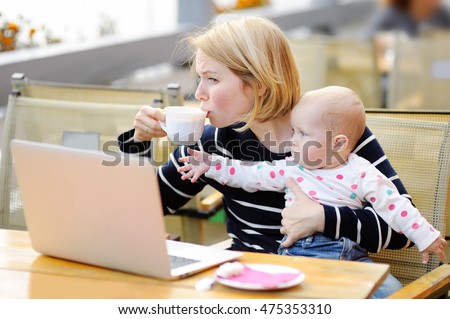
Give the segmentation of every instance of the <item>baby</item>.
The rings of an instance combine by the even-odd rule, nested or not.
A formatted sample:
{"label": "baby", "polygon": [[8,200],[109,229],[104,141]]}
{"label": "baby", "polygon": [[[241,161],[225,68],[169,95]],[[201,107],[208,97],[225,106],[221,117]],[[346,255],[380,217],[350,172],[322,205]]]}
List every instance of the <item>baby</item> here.
{"label": "baby", "polygon": [[[370,203],[379,216],[383,218],[395,231],[402,232],[417,245],[423,256],[423,262],[427,262],[429,253],[437,254],[440,259],[446,259],[443,250],[446,244],[439,231],[429,224],[408,199],[400,195],[394,184],[371,163],[351,152],[365,130],[365,112],[363,104],[357,94],[348,88],[333,86],[308,92],[302,96],[301,100],[294,108],[291,115],[291,123],[293,130],[291,140],[291,157],[284,160],[271,162],[246,162],[192,150],[188,150],[192,156],[181,158],[186,164],[177,170],[188,173],[181,176],[183,180],[190,178],[193,183],[203,174],[207,177],[229,186],[242,188],[250,192],[260,191],[285,191],[286,207],[294,201],[294,195],[286,186],[286,177],[292,177],[310,198],[323,204],[334,206],[348,206],[355,209],[364,207],[364,203]],[[289,248],[280,247],[279,254],[304,255],[336,259],[353,259],[340,255],[342,251],[342,240],[336,240],[326,237],[321,234],[302,239]],[[318,251],[313,254],[305,249],[313,239],[321,242],[315,246]]]}

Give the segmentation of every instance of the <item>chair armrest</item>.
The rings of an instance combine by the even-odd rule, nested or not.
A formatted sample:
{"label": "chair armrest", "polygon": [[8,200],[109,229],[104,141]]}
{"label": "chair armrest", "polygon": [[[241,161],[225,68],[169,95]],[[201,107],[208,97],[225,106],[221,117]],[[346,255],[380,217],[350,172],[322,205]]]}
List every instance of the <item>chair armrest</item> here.
{"label": "chair armrest", "polygon": [[178,215],[192,217],[200,219],[207,219],[211,217],[219,211],[222,207],[222,194],[214,189],[213,192],[201,199],[200,200],[198,195],[186,205],[176,211],[174,215]]}
{"label": "chair armrest", "polygon": [[450,289],[450,264],[443,264],[438,267],[402,288],[390,296],[388,297],[391,299],[414,299],[435,298],[440,297],[448,293]]}
{"label": "chair armrest", "polygon": [[211,211],[215,210],[218,206],[222,204],[222,193],[216,191],[202,199],[200,203],[200,209],[204,211]]}

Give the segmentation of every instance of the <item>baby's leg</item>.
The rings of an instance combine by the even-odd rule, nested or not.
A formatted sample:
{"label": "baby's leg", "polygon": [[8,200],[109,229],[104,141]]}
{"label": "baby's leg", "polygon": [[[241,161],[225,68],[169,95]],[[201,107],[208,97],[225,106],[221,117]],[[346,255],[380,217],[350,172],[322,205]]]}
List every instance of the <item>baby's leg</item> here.
{"label": "baby's leg", "polygon": [[[298,241],[288,248],[280,247],[278,253],[282,255],[297,256],[302,256],[319,258],[332,259],[342,259],[344,244],[342,240],[335,240],[325,236],[320,233],[316,233],[316,234],[302,239]],[[282,239],[284,241],[286,237]]]}

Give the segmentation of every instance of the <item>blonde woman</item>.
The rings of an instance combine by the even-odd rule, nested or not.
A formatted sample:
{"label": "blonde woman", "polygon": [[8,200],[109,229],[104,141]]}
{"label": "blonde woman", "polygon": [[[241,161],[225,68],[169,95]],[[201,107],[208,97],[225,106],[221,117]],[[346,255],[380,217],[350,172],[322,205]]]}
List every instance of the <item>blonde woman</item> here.
{"label": "blonde woman", "polygon": [[[244,17],[222,22],[216,22],[201,32],[190,36],[186,40],[193,54],[194,68],[199,80],[195,96],[212,124],[206,126],[200,141],[191,148],[246,161],[275,161],[290,156],[288,141],[292,132],[290,115],[300,96],[300,81],[296,66],[286,37],[279,27],[269,20],[257,17]],[[299,239],[320,232],[331,238],[347,237],[362,246],[362,251],[377,251],[378,247],[401,248],[408,244],[407,238],[391,230],[383,220],[369,210],[344,207],[338,209],[316,203],[305,196],[298,196],[290,207],[284,209],[284,194],[277,192],[259,192],[249,193],[242,189],[229,187],[207,178],[201,178],[195,183],[180,178],[178,158],[187,156],[187,146],[181,146],[174,151],[169,162],[157,169],[163,205],[166,213],[174,212],[209,184],[223,194],[223,204],[227,217],[227,231],[233,241],[231,249],[276,254],[284,233],[288,236],[283,245],[289,246]],[[159,109],[143,106],[136,115],[132,129],[118,137],[122,152],[139,153],[150,157],[151,138],[165,136],[159,125],[159,121],[165,121],[165,114]],[[392,177],[396,175],[375,138],[367,128],[356,147],[357,154],[372,162],[380,162],[377,167],[385,176]],[[402,286],[394,277],[390,276],[374,296],[378,298],[387,296]],[[398,178],[393,180],[401,193],[407,193]]]}

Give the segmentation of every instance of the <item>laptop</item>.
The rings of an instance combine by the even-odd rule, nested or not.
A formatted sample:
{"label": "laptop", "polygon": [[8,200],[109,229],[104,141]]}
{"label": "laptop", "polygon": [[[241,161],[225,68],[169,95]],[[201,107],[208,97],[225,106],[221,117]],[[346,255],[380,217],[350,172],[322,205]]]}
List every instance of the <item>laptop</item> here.
{"label": "laptop", "polygon": [[25,218],[33,248],[42,254],[131,273],[164,279],[175,279],[187,276],[239,257],[242,253],[193,244],[167,240],[156,170],[148,160],[141,157],[87,150],[20,140],[12,140],[11,147],[16,176],[23,203]]}

